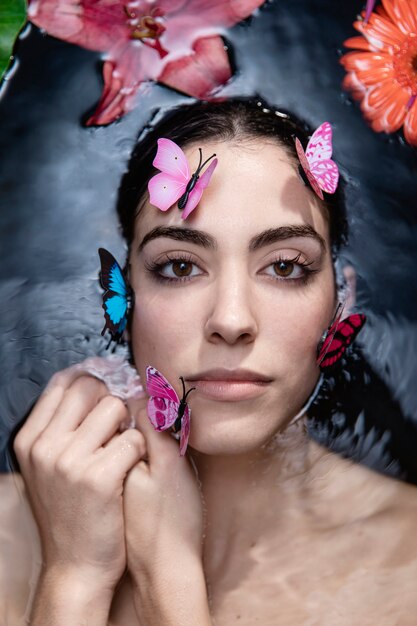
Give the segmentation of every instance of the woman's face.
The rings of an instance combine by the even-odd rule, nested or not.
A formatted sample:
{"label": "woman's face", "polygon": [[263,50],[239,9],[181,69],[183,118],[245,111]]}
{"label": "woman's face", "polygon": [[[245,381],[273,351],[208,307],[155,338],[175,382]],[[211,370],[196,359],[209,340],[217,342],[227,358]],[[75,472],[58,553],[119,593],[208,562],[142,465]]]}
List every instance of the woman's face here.
{"label": "woman's face", "polygon": [[191,171],[195,171],[201,146],[204,159],[216,152],[218,165],[198,206],[185,221],[176,205],[164,213],[147,202],[137,220],[130,258],[131,283],[135,296],[131,335],[135,363],[143,381],[147,365],[157,367],[182,397],[181,375],[185,378],[188,387],[196,387],[188,399],[192,412],[190,445],[198,451],[209,454],[232,454],[249,452],[265,443],[297,413],[313,389],[319,376],[316,355],[317,345],[335,310],[335,289],[327,220],[324,211],[310,189],[305,186],[284,149],[268,141],[252,140],[238,143],[206,143],[185,149]]}

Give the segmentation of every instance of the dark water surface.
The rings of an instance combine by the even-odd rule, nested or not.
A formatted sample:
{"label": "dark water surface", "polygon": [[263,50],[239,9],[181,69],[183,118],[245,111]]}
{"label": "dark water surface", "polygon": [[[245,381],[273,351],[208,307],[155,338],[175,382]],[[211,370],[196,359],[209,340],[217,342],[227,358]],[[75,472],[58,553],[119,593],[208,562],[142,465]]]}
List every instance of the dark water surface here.
{"label": "dark water surface", "polygon": [[[97,247],[103,245],[123,260],[124,246],[118,235],[114,208],[118,185],[138,133],[157,107],[167,107],[192,100],[158,84],[151,86],[134,111],[108,127],[86,128],[81,125],[98,101],[102,87],[100,55],[43,35],[35,26],[27,25],[15,47],[15,62],[2,86],[0,105],[1,135],[0,222],[1,244],[0,283],[0,423],[1,451],[0,470],[9,468],[5,452],[11,430],[26,413],[53,372],[93,354],[103,353],[106,342],[99,336],[103,323],[99,286]],[[344,258],[355,266],[358,274],[358,308],[367,314],[368,322],[353,353],[348,356],[344,369],[326,382],[312,408],[311,435],[329,447],[384,472],[417,483],[417,152],[405,143],[400,134],[375,134],[365,123],[358,107],[340,87],[345,72],[339,63],[343,41],[356,33],[351,25],[364,3],[355,1],[276,0],[265,5],[257,16],[225,33],[236,68],[235,78],[221,92],[222,96],[258,94],[283,109],[290,110],[315,128],[324,120],[332,122],[335,160],[349,181],[348,206],[351,236]]]}

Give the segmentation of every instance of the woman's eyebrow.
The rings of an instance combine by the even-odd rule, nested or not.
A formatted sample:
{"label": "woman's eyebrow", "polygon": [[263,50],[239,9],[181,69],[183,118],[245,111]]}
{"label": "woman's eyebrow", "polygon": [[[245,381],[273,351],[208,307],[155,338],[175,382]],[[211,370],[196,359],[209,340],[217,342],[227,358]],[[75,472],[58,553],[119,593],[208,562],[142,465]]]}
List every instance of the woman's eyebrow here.
{"label": "woman's eyebrow", "polygon": [[[263,247],[279,241],[297,237],[306,237],[311,238],[317,241],[323,251],[327,248],[324,240],[315,230],[312,226],[306,224],[304,225],[288,225],[266,230],[253,237],[250,241],[249,246],[249,251],[254,251]],[[188,228],[157,226],[146,234],[139,245],[138,249],[139,253],[147,243],[154,239],[162,237],[173,239],[179,241],[186,241],[210,249],[217,249],[217,243],[214,237],[203,231]]]}
{"label": "woman's eyebrow", "polygon": [[181,241],[187,241],[206,248],[215,249],[217,248],[216,240],[210,235],[202,231],[193,229],[176,227],[165,227],[159,226],[154,228],[145,235],[139,245],[138,249],[139,253],[147,243],[152,240],[161,237],[165,237]]}
{"label": "woman's eyebrow", "polygon": [[307,224],[302,225],[288,225],[275,228],[269,229],[255,236],[250,240],[249,249],[253,251],[276,242],[297,237],[307,237],[316,240],[319,244],[322,251],[326,251],[326,245],[325,241],[313,227]]}

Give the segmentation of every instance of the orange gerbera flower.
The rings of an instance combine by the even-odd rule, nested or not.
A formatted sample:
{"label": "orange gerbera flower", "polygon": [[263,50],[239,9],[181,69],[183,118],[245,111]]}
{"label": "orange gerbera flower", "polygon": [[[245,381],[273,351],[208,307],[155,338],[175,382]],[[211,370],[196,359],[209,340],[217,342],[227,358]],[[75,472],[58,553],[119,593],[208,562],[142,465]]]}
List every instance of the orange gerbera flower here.
{"label": "orange gerbera flower", "polygon": [[369,17],[367,22],[358,19],[354,24],[355,29],[363,35],[350,38],[343,42],[345,46],[355,50],[342,56],[341,63],[348,72],[343,82],[344,87],[352,92],[353,97],[361,102],[361,109],[365,117],[370,123],[374,131],[388,133],[398,130],[402,125],[406,141],[412,145],[417,145],[417,0],[382,0],[382,4]]}

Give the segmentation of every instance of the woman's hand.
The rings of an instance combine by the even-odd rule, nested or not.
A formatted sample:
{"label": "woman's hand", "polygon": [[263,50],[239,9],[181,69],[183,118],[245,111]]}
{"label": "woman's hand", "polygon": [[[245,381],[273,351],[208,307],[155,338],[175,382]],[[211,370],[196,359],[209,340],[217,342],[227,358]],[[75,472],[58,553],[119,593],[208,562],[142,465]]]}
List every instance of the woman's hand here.
{"label": "woman's hand", "polygon": [[123,508],[123,485],[126,475],[146,453],[144,437],[137,429],[128,429],[120,433],[120,427],[129,422],[129,413],[124,403],[119,398],[109,396],[105,384],[89,376],[80,376],[75,379],[70,368],[55,375],[42,395],[16,438],[14,447],[26,485],[33,512],[39,529],[43,555],[44,572],[55,572],[58,578],[75,580],[94,587],[106,589],[111,594],[126,566]]}
{"label": "woman's hand", "polygon": [[134,583],[135,597],[140,624],[194,624],[211,624],[202,565],[203,511],[202,499],[196,475],[187,458],[179,456],[179,443],[167,432],[156,432],[150,423],[145,409],[140,409],[136,414],[137,426],[146,438],[147,460],[141,460],[129,473],[125,482],[124,501],[127,559],[128,567]]}
{"label": "woman's hand", "polygon": [[147,452],[146,460],[141,460],[129,473],[125,482],[124,501],[128,566],[131,570],[151,573],[157,567],[164,563],[165,567],[172,566],[176,571],[175,560],[182,555],[201,560],[203,524],[202,498],[195,473],[187,458],[179,456],[179,443],[167,432],[156,432],[148,419],[146,408],[140,408],[136,415],[137,427],[145,437]]}

